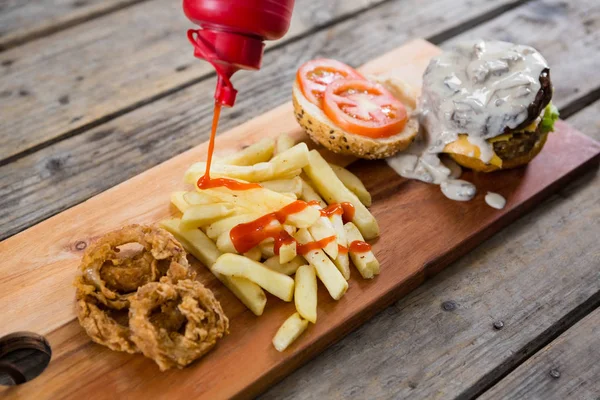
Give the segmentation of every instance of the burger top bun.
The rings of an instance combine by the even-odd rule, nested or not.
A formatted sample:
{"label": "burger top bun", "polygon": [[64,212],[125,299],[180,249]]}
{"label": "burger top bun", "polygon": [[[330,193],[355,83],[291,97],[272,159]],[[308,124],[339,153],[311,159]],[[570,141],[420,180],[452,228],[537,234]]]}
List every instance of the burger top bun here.
{"label": "burger top bun", "polygon": [[415,111],[416,107],[416,94],[412,88],[395,78],[383,78],[368,77],[373,81],[379,82],[404,104],[408,115],[408,119],[402,131],[392,136],[381,138],[373,138],[348,132],[337,126],[329,119],[321,109],[307,99],[302,92],[296,81],[293,87],[293,98],[294,112],[297,120],[312,140],[334,152],[366,159],[378,159],[385,158],[405,149],[412,143],[418,132],[418,119]]}

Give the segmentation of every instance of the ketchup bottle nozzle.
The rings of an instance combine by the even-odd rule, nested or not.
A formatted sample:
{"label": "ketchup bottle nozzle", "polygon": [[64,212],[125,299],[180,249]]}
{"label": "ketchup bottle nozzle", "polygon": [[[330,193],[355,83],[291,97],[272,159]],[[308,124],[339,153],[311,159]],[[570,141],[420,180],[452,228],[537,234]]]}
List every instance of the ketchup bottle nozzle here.
{"label": "ketchup bottle nozzle", "polygon": [[[220,54],[214,49],[218,49],[222,46],[229,48],[226,44],[236,38],[233,42],[238,44],[240,36],[223,33],[217,33],[203,29],[195,30],[190,29],[188,32],[188,38],[194,47],[194,55],[211,63],[217,72],[218,77],[217,86],[215,92],[215,100],[222,105],[228,107],[232,107],[235,101],[237,92],[234,88],[230,80],[231,76],[240,68],[235,63],[231,62],[231,57],[224,57],[222,53]],[[258,48],[253,49],[249,48],[253,55]],[[224,45],[222,38],[229,38]],[[262,54],[262,42],[260,42],[260,54]]]}
{"label": "ketchup bottle nozzle", "polygon": [[219,74],[216,88],[214,96],[215,100],[222,105],[228,107],[232,107],[234,104],[236,98],[237,90],[235,90],[230,81]]}

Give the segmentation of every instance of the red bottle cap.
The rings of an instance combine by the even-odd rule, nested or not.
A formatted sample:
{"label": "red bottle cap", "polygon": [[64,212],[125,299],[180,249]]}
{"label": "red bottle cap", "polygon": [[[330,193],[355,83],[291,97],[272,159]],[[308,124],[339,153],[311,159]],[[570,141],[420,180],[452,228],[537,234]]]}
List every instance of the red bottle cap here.
{"label": "red bottle cap", "polygon": [[239,69],[246,69],[255,70],[260,68],[264,48],[264,44],[260,38],[230,32],[206,29],[190,30],[188,32],[188,38],[194,46],[194,55],[198,58],[204,59],[212,64],[216,70],[219,77],[214,98],[224,106],[232,106],[235,100],[236,92],[230,81],[230,77]]}

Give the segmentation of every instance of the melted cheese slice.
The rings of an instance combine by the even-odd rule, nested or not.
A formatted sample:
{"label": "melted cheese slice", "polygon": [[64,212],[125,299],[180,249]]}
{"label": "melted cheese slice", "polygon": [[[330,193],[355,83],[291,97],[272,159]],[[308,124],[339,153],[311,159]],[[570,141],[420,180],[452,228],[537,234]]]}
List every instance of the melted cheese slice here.
{"label": "melted cheese slice", "polygon": [[[461,134],[456,141],[446,145],[443,151],[445,153],[453,153],[480,159],[481,152],[479,147],[469,142],[466,134]],[[541,117],[539,117],[526,127],[516,132],[534,132],[537,128],[541,121]],[[503,134],[487,140],[491,143],[501,141],[507,141],[511,139],[514,133],[510,133],[506,134]],[[487,163],[498,167],[502,167],[502,159],[500,158],[494,153],[492,159]]]}
{"label": "melted cheese slice", "polygon": [[[449,153],[458,154],[470,157],[481,159],[481,152],[479,147],[469,142],[466,134],[461,134],[457,140],[451,143],[447,144],[444,148],[443,153]],[[502,167],[502,160],[494,153],[491,160],[487,163],[498,167]]]}

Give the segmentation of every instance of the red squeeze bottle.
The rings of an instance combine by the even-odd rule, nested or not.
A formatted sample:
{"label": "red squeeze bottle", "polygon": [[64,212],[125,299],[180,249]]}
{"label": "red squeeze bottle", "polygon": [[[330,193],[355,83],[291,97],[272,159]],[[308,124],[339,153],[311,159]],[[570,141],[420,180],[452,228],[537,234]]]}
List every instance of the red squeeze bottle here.
{"label": "red squeeze bottle", "polygon": [[230,107],[234,104],[237,91],[233,87],[230,80],[231,76],[239,69],[256,70],[260,68],[264,47],[263,40],[275,40],[280,38],[287,32],[290,23],[294,0],[183,0],[183,7],[185,15],[195,24],[200,25],[201,29],[188,29],[188,38],[194,47],[194,55],[211,63],[215,69],[218,75],[217,87],[215,93],[215,100],[221,105]]}

